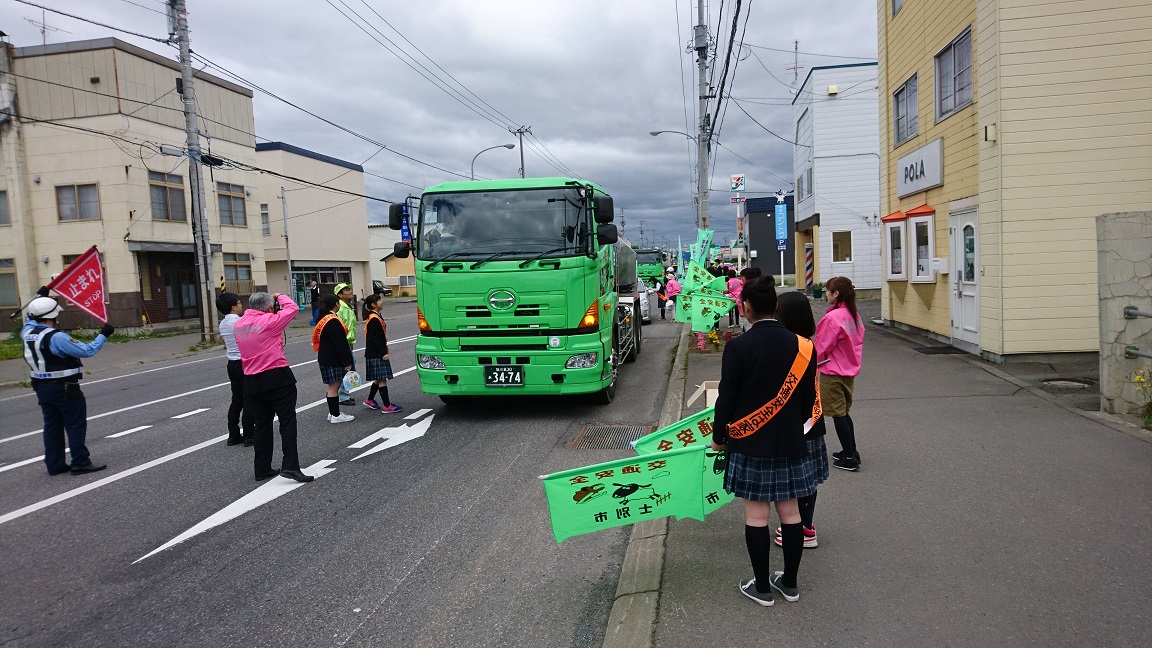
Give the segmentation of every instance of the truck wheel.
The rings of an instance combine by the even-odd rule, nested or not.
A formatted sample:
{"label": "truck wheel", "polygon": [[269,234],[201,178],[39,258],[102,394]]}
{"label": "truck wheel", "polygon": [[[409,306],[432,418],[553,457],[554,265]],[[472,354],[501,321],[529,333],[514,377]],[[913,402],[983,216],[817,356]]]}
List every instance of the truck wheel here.
{"label": "truck wheel", "polygon": [[440,395],[439,398],[445,404],[449,406],[460,406],[468,402],[471,396],[465,395]]}
{"label": "truck wheel", "polygon": [[631,320],[631,329],[629,332],[632,338],[631,343],[631,347],[627,355],[624,359],[624,362],[629,363],[635,362],[640,352],[640,342],[641,336],[640,327],[638,324],[638,316],[634,316]]}
{"label": "truck wheel", "polygon": [[614,327],[613,338],[612,356],[609,360],[612,364],[612,375],[611,382],[606,387],[596,394],[596,400],[601,404],[608,404],[612,403],[615,397],[618,379],[619,345],[619,329]]}
{"label": "truck wheel", "polygon": [[613,376],[611,383],[606,387],[596,394],[596,401],[604,405],[611,404],[614,400],[618,380],[617,376]]}

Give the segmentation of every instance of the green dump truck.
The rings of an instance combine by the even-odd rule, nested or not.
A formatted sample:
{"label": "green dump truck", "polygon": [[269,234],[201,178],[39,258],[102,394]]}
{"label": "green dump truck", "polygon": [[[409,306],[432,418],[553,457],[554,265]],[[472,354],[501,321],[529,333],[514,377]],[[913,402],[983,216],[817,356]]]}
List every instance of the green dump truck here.
{"label": "green dump truck", "polygon": [[656,281],[664,275],[665,271],[664,257],[663,252],[659,249],[636,249],[638,273],[640,278],[644,281],[645,285],[650,287],[654,285]]}
{"label": "green dump truck", "polygon": [[407,204],[393,204],[388,215],[391,229],[407,229],[410,239],[396,244],[396,257],[414,254],[419,330],[415,346],[417,372],[423,392],[438,395],[446,403],[455,403],[472,396],[493,395],[595,394],[605,404],[614,398],[621,363],[635,360],[642,346],[635,253],[617,234],[612,199],[602,188],[590,182],[569,178],[520,178],[508,180],[449,182],[427,188],[409,214]]}

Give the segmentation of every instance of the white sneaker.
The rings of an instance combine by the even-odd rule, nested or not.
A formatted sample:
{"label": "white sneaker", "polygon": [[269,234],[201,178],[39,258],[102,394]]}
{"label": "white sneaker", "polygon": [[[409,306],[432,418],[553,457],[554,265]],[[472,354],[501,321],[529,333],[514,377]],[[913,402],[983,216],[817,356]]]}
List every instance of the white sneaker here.
{"label": "white sneaker", "polygon": [[348,422],[354,420],[355,416],[344,413],[335,416],[328,414],[328,422],[334,424]]}

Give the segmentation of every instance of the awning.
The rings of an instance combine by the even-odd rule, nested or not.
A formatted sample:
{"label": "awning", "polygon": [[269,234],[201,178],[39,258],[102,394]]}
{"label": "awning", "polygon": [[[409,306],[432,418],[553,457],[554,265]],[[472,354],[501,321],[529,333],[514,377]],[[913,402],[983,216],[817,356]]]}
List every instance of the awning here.
{"label": "awning", "polygon": [[935,210],[925,204],[910,210],[906,214],[907,217],[911,217],[931,215],[935,215]]}
{"label": "awning", "polygon": [[[195,245],[191,243],[165,242],[154,241],[128,241],[128,249],[132,252],[180,253],[184,253],[191,254],[195,253]],[[211,244],[211,249],[212,253],[218,253],[222,252],[222,244]]]}
{"label": "awning", "polygon": [[896,222],[904,220],[908,217],[903,211],[895,211],[881,218],[881,222]]}

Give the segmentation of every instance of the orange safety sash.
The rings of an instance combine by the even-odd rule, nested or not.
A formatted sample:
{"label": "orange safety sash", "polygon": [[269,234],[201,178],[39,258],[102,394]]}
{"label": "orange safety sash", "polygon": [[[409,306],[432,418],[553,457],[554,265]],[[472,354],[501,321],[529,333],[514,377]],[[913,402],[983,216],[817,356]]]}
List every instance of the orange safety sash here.
{"label": "orange safety sash", "polygon": [[795,389],[799,385],[803,375],[813,355],[813,344],[810,340],[798,336],[798,352],[778,395],[756,410],[737,421],[728,425],[728,437],[736,439],[741,439],[751,435],[774,417],[790,399]]}
{"label": "orange safety sash", "polygon": [[330,320],[335,319],[341,323],[346,335],[348,330],[347,325],[334,314],[330,313],[320,319],[315,326],[312,335],[312,343],[314,351],[318,353],[320,342],[320,338],[323,328]]}
{"label": "orange safety sash", "polygon": [[365,321],[364,332],[366,337],[368,333],[368,326],[372,319],[374,318],[380,321],[381,328],[386,333],[386,325],[382,318],[378,314],[373,312],[368,315]]}

